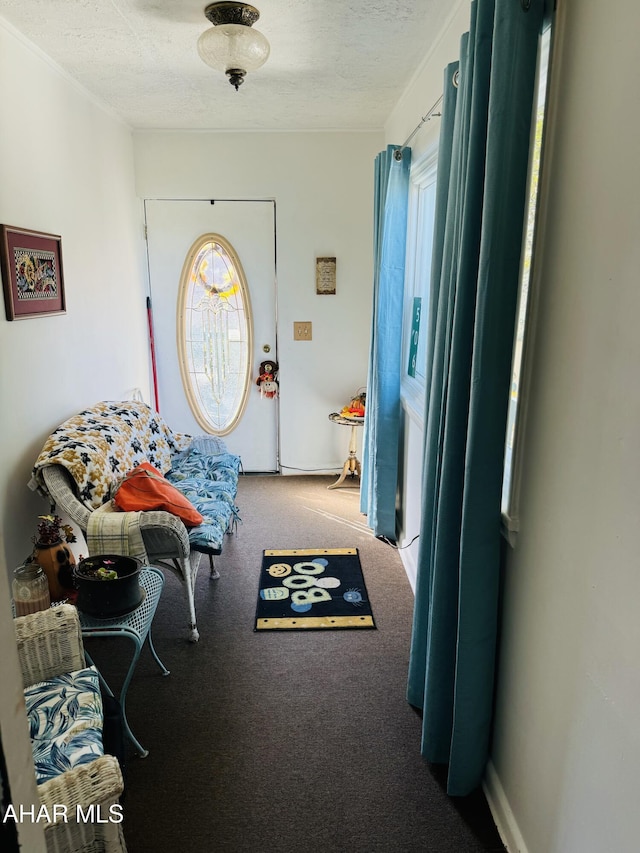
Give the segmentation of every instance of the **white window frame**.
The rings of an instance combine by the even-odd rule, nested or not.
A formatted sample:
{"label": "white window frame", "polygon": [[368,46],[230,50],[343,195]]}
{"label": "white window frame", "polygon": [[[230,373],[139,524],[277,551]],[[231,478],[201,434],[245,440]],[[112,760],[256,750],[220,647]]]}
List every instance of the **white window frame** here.
{"label": "white window frame", "polygon": [[431,264],[425,281],[424,274],[424,251],[428,252],[430,258],[433,247],[433,221],[430,229],[425,234],[421,214],[421,195],[426,191],[432,192],[435,200],[438,154],[438,147],[436,143],[427,150],[424,155],[411,167],[407,231],[404,294],[401,387],[401,396],[408,412],[423,427],[425,403],[425,379],[419,376],[410,376],[408,370],[413,313],[414,297],[421,297],[423,301],[420,322],[419,334],[423,343],[426,337],[429,310],[428,297],[430,289]]}
{"label": "white window frame", "polygon": [[[535,137],[538,113],[543,110],[543,123],[541,144],[537,154],[532,143],[528,179],[529,194],[523,232],[520,280],[512,362],[509,409],[505,447],[505,464],[501,505],[502,533],[511,546],[515,547],[520,524],[519,507],[525,427],[530,383],[537,293],[540,270],[540,259],[536,250],[542,241],[542,225],[546,219],[544,207],[548,196],[544,182],[543,163],[548,134],[549,100],[553,30],[549,22],[540,37],[536,89],[537,95],[532,118],[532,141]],[[531,191],[533,168],[537,169],[537,187],[535,193]],[[514,433],[509,453],[509,431]],[[517,366],[517,356],[521,362]]]}

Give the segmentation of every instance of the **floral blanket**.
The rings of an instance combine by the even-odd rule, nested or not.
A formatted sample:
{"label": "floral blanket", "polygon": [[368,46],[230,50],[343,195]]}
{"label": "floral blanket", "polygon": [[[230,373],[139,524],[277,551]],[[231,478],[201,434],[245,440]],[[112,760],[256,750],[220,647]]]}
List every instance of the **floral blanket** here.
{"label": "floral blanket", "polygon": [[207,552],[221,551],[224,535],[239,517],[234,503],[241,458],[227,452],[224,440],[214,436],[192,437],[188,435],[174,433],[160,416],[142,401],[101,402],[66,421],[49,436],[34,466],[33,473],[36,488],[46,493],[41,471],[44,467],[54,464],[62,465],[69,471],[77,486],[79,498],[90,511],[105,508],[123,477],[142,462],[147,461],[164,474],[170,482],[184,494],[204,517],[204,523],[188,530],[192,548]]}
{"label": "floral blanket", "polygon": [[65,421],[49,436],[34,466],[33,473],[37,486],[45,492],[40,470],[51,464],[61,464],[70,472],[78,487],[79,499],[90,509],[97,509],[109,499],[112,485],[129,471],[145,460],[165,474],[171,467],[174,454],[188,448],[192,437],[174,433],[159,415],[143,402],[127,401],[123,402],[102,402]]}

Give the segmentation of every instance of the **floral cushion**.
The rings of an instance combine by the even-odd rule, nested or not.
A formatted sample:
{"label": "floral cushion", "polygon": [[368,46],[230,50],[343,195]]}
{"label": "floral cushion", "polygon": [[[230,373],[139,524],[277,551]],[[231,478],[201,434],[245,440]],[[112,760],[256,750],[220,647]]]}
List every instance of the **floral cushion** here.
{"label": "floral cushion", "polygon": [[189,447],[192,437],[173,433],[163,419],[145,403],[136,401],[102,402],[67,420],[49,436],[34,466],[34,478],[39,487],[45,490],[40,471],[47,465],[60,464],[68,470],[76,483],[80,500],[90,509],[97,509],[108,499],[112,485],[129,471],[145,460],[165,474],[171,467],[174,453]]}
{"label": "floral cushion", "polygon": [[232,518],[238,519],[238,511],[234,502],[236,490],[236,483],[217,482],[194,477],[175,481],[175,486],[197,509],[203,515],[203,523],[188,530],[189,540],[192,548],[205,552],[221,550],[224,536],[230,526]]}
{"label": "floral cushion", "polygon": [[222,549],[223,537],[231,525],[232,519],[239,520],[238,511],[235,501],[240,463],[240,457],[225,451],[222,441],[215,447],[199,445],[195,439],[193,445],[186,454],[182,454],[174,460],[174,468],[165,476],[197,509],[203,516],[203,523],[188,530],[190,544],[193,549],[205,552],[218,552]]}
{"label": "floral cushion", "polygon": [[240,456],[226,452],[221,452],[214,454],[206,453],[194,448],[189,451],[178,463],[174,461],[174,465],[165,477],[176,486],[179,481],[192,478],[198,478],[213,481],[220,481],[237,484],[240,461]]}
{"label": "floral cushion", "polygon": [[24,691],[37,783],[41,784],[76,766],[89,763],[104,754],[102,738],[103,712],[98,673],[94,666],[55,677],[30,686]]}

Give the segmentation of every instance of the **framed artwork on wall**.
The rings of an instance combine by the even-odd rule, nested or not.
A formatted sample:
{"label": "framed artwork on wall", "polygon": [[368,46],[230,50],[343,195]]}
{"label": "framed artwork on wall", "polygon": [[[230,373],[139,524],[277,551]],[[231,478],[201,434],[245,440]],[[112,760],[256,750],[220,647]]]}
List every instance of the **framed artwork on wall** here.
{"label": "framed artwork on wall", "polygon": [[335,295],[336,291],[336,257],[316,257],[316,292],[318,295],[325,294]]}
{"label": "framed artwork on wall", "polygon": [[7,320],[25,319],[66,312],[60,236],[6,225],[0,225],[0,270],[2,277],[6,314]]}

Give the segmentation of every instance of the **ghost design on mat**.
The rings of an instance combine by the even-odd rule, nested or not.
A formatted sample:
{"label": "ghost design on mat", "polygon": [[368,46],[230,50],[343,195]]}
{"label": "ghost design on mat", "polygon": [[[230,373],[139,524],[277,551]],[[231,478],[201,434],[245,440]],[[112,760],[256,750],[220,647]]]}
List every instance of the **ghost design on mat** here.
{"label": "ghost design on mat", "polygon": [[324,589],[330,589],[339,587],[341,585],[341,581],[337,578],[333,577],[317,578],[316,581],[316,586],[320,587]]}

